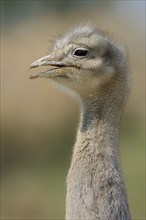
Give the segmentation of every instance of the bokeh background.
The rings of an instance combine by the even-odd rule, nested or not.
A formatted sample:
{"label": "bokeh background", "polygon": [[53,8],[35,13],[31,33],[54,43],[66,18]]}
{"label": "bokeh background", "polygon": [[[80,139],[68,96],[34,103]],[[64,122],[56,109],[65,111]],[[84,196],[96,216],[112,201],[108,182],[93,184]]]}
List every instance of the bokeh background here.
{"label": "bokeh background", "polygon": [[35,1],[2,0],[1,3],[1,113],[2,146],[1,155],[2,164],[1,187],[1,218],[26,219],[64,219],[65,209],[65,192],[66,186],[65,181],[71,158],[72,148],[75,138],[78,125],[79,106],[71,97],[54,87],[49,80],[42,79],[34,80],[29,79],[30,72],[27,69],[30,63],[48,53],[50,46],[49,40],[54,38],[61,32],[77,24],[85,23],[89,21],[104,30],[108,30],[127,43],[130,55],[130,63],[132,75],[132,90],[124,114],[121,128],[120,151],[121,158],[131,211],[133,219],[145,219],[145,168],[144,133],[145,113],[144,109],[145,89],[145,1],[74,1],[70,0],[66,1],[45,1],[41,0]]}

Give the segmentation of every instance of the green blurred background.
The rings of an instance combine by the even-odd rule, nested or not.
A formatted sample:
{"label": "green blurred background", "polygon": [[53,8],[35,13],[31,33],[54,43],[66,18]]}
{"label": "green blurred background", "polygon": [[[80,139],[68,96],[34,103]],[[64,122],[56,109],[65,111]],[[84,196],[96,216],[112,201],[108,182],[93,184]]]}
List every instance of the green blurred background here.
{"label": "green blurred background", "polygon": [[46,55],[49,50],[50,44],[48,40],[53,39],[61,32],[77,24],[84,23],[88,21],[97,24],[98,27],[111,32],[127,43],[130,54],[130,63],[132,75],[132,89],[123,118],[121,130],[120,149],[121,158],[131,211],[133,219],[145,219],[145,167],[144,134],[145,112],[144,112],[145,88],[145,1],[42,1],[12,1],[2,0],[1,5],[1,96],[1,112],[2,144],[1,157],[2,161],[1,194],[1,211],[2,218],[57,219],[63,219],[65,210],[65,193],[66,187],[65,180],[70,162],[73,144],[75,140],[76,132],[78,125],[79,107],[77,103],[70,97],[53,86],[49,80],[42,79],[38,80],[29,80],[30,72],[26,70],[30,63],[42,56]]}

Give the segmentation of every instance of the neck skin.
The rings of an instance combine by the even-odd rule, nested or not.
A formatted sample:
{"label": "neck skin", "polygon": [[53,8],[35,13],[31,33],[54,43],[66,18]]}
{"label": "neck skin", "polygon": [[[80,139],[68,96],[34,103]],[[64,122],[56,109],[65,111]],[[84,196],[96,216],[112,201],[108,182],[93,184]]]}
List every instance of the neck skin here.
{"label": "neck skin", "polygon": [[71,166],[68,174],[67,181],[66,215],[67,220],[85,219],[112,220],[130,220],[130,215],[128,209],[126,194],[118,159],[119,125],[124,103],[124,95],[118,94],[119,98],[115,99],[114,91],[117,95],[117,90],[113,90],[109,92],[106,91],[99,94],[100,99],[92,93],[87,97],[85,103],[83,99],[80,124],[76,142],[74,148]]}

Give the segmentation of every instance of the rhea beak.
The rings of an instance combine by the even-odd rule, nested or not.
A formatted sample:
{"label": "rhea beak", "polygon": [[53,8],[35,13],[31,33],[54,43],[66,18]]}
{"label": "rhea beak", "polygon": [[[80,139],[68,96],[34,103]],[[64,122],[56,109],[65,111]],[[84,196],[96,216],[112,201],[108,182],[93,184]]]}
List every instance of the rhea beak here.
{"label": "rhea beak", "polygon": [[63,67],[67,67],[69,65],[62,63],[64,62],[55,61],[54,62],[53,57],[52,55],[48,55],[48,56],[43,57],[39,59],[32,63],[29,67],[29,69],[35,68],[41,66],[47,66],[51,67],[52,66],[53,68],[43,72],[41,72],[35,75],[30,76],[30,79],[39,78],[37,77],[42,78],[51,78],[62,74],[63,77],[63,71],[61,71],[59,70]]}

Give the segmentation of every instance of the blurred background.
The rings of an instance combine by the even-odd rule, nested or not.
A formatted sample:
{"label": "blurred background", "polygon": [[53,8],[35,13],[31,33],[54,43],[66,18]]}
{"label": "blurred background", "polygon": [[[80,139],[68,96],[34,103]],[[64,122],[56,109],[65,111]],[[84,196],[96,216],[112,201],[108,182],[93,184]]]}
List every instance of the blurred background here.
{"label": "blurred background", "polygon": [[120,147],[120,152],[131,211],[133,219],[145,219],[145,203],[144,199],[145,191],[145,170],[144,131],[145,113],[144,109],[145,89],[145,1],[74,1],[70,0],[66,1],[45,1],[41,0],[33,1],[3,0],[1,3],[1,134],[2,140],[1,157],[2,161],[1,192],[1,212],[2,218],[9,218],[18,219],[22,218],[37,219],[63,219],[65,212],[65,194],[66,186],[65,181],[71,158],[72,148],[75,140],[76,132],[78,126],[79,106],[71,97],[54,87],[49,80],[42,79],[34,80],[30,80],[29,76],[32,72],[27,70],[29,64],[48,53],[50,46],[49,40],[54,38],[63,31],[77,24],[85,23],[89,21],[104,30],[108,30],[113,33],[121,39],[128,45],[130,56],[130,63],[132,75],[132,89],[123,118],[121,130]]}

